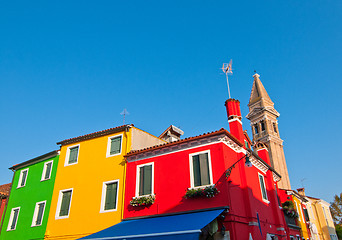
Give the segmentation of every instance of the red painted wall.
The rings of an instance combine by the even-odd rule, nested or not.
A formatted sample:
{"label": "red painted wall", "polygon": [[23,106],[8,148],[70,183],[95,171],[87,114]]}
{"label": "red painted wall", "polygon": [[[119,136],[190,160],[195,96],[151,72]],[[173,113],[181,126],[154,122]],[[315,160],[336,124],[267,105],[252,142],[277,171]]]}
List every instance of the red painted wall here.
{"label": "red painted wall", "polygon": [[[231,239],[248,239],[249,233],[252,233],[253,239],[265,239],[267,233],[272,233],[281,234],[277,229],[285,226],[278,203],[277,197],[275,191],[275,184],[273,180],[272,172],[269,169],[265,174],[260,172],[256,167],[246,168],[244,159],[239,162],[232,171],[230,176],[227,180],[224,171],[245,154],[237,153],[223,143],[210,144],[212,145],[203,146],[132,162],[128,161],[127,169],[124,218],[128,218],[160,214],[171,213],[218,207],[229,206],[230,209],[223,224],[230,231]],[[213,179],[220,193],[212,198],[185,199],[184,197],[187,189],[191,187],[190,178],[190,169],[189,154],[200,152],[206,150],[210,150]],[[154,162],[154,192],[156,196],[155,203],[148,207],[132,207],[129,203],[131,199],[135,196],[136,184],[137,165],[144,164]],[[259,181],[258,172],[264,176],[269,203],[263,202]],[[258,212],[263,234],[262,236],[257,226],[249,226],[250,222],[257,223],[257,214]]]}
{"label": "red painted wall", "polygon": [[[3,215],[6,205],[8,198],[9,197],[1,199],[0,200],[0,223],[1,223]],[[1,224],[0,226],[1,228]]]}

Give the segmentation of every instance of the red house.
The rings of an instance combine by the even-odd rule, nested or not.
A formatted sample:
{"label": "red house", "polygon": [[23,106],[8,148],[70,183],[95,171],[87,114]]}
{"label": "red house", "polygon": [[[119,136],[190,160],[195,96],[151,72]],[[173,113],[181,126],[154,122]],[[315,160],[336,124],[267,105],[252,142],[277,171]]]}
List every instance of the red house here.
{"label": "red house", "polygon": [[2,222],[2,218],[4,214],[8,199],[12,183],[11,185],[11,183],[7,183],[9,184],[0,185],[0,229],[1,231]]}
{"label": "red house", "polygon": [[267,149],[264,144],[260,143],[256,146],[257,152],[250,151],[250,141],[242,127],[239,101],[230,98],[225,104],[227,109],[230,132],[224,129],[201,135],[167,143],[149,148],[128,153],[126,157],[127,162],[123,222],[91,236],[86,239],[112,237],[107,239],[237,239],[241,240],[258,239],[286,239],[285,221],[279,205],[276,182],[280,180],[279,174],[271,167]]}

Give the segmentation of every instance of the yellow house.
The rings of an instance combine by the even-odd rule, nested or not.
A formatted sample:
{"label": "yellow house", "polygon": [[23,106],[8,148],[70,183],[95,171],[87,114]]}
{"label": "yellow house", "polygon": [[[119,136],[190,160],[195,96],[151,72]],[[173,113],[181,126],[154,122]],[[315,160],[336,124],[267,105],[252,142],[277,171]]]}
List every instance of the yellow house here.
{"label": "yellow house", "polygon": [[334,225],[332,217],[329,208],[330,204],[325,201],[321,199],[305,196],[304,188],[300,188],[302,189],[297,189],[300,195],[304,197],[307,201],[305,204],[308,212],[309,220],[309,228],[312,240],[338,240]]}
{"label": "yellow house", "polygon": [[123,210],[125,174],[126,165],[124,155],[130,151],[152,146],[163,143],[164,141],[131,125],[125,125],[65,140],[57,143],[61,145],[60,156],[57,172],[52,200],[45,237],[45,239],[77,239],[109,227],[120,222],[122,218]]}

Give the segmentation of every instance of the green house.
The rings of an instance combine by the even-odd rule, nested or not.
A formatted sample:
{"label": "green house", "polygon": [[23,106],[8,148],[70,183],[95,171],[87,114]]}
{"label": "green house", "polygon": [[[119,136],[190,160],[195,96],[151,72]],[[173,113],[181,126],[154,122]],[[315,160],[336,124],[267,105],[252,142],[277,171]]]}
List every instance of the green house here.
{"label": "green house", "polygon": [[59,151],[56,150],[14,166],[10,168],[14,173],[12,187],[5,214],[4,215],[4,220],[1,227],[0,238],[2,240],[18,239],[22,240],[27,239],[44,239],[45,232],[48,218],[55,179],[59,156]]}

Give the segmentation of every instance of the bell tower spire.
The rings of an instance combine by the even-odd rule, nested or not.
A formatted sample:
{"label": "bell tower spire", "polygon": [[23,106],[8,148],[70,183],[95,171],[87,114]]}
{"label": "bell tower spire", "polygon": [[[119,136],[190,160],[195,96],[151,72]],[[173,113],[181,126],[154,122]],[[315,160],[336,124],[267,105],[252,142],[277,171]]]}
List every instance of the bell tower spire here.
{"label": "bell tower spire", "polygon": [[253,137],[253,141],[260,141],[267,144],[269,151],[270,158],[271,164],[275,169],[282,177],[281,181],[277,184],[280,188],[291,189],[287,167],[283,147],[283,140],[280,138],[277,119],[280,115],[275,109],[273,103],[263,85],[260,80],[260,75],[256,73],[253,76],[254,79],[250,98],[248,106],[249,108],[249,112],[246,118],[250,120],[251,124]]}

